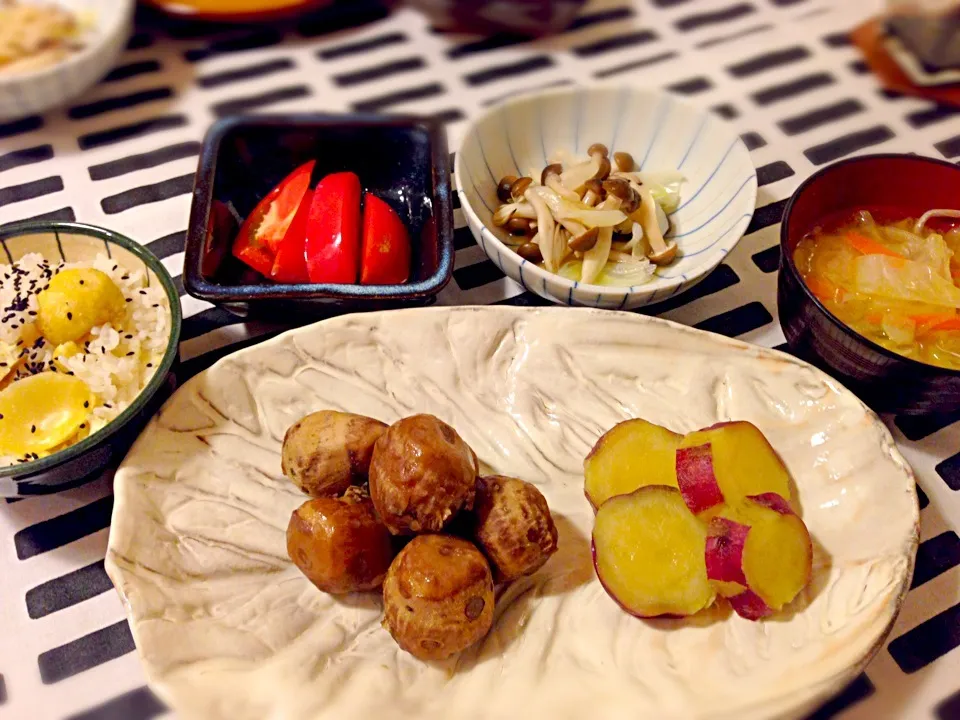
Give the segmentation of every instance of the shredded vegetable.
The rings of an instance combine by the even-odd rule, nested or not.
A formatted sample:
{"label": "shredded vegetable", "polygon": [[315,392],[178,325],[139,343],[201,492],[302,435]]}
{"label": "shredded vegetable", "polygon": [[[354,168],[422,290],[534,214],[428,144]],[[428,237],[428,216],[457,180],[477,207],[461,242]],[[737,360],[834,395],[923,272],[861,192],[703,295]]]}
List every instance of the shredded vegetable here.
{"label": "shredded vegetable", "polygon": [[794,254],[796,264],[807,286],[832,313],[858,333],[893,351],[916,360],[953,369],[960,369],[960,260],[960,228],[941,234],[930,229],[928,222],[933,217],[960,218],[960,211],[932,210],[917,220],[910,218],[887,224],[878,223],[869,212],[860,212],[847,224],[832,230],[817,229],[798,244]]}

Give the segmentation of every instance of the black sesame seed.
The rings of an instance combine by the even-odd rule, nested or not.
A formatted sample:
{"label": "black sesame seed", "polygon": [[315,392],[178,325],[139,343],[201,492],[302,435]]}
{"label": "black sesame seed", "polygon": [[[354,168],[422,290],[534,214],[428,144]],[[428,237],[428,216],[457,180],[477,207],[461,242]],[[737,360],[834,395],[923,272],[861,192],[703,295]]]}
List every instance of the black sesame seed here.
{"label": "black sesame seed", "polygon": [[133,335],[131,334],[126,334],[125,337],[125,339],[129,339],[128,340],[133,338]]}
{"label": "black sesame seed", "polygon": [[144,290],[139,290],[139,294],[141,295],[145,295],[148,293]]}
{"label": "black sesame seed", "polygon": [[82,423],[79,427],[79,429],[84,429],[86,428],[86,424],[84,423]]}
{"label": "black sesame seed", "polygon": [[33,425],[31,427],[31,432],[32,434],[36,432],[36,427],[37,426]]}
{"label": "black sesame seed", "polygon": [[112,409],[112,405],[108,403],[104,403],[103,406],[103,407],[108,409]]}
{"label": "black sesame seed", "polygon": [[124,274],[120,279],[125,281],[130,279],[129,278],[130,276],[128,274]]}
{"label": "black sesame seed", "polygon": [[86,284],[85,283],[85,281],[81,279],[80,281],[79,279],[79,284],[82,285]]}
{"label": "black sesame seed", "polygon": [[148,368],[152,368],[153,366],[153,364],[151,363],[147,363],[146,366]]}
{"label": "black sesame seed", "polygon": [[128,303],[132,302],[134,300],[131,298],[127,298],[124,300]]}
{"label": "black sesame seed", "polygon": [[68,312],[67,315],[67,319],[72,321],[73,317],[72,312]]}
{"label": "black sesame seed", "polygon": [[135,353],[134,351],[130,351],[125,354],[129,357],[135,355]]}
{"label": "black sesame seed", "polygon": [[154,308],[158,308],[161,306],[157,303],[156,303],[151,306]]}
{"label": "black sesame seed", "polygon": [[84,404],[84,408],[89,408],[89,401],[85,401]]}

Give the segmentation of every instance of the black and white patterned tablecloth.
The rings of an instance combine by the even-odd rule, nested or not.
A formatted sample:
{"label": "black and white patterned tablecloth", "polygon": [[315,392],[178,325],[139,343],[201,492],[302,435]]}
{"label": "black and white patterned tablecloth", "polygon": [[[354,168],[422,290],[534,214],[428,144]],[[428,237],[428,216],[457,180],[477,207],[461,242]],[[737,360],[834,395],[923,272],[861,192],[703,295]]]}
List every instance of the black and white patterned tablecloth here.
{"label": "black and white patterned tablecloth", "polygon": [[[741,244],[703,284],[651,312],[663,317],[771,347],[784,343],[775,311],[778,224],[786,200],[801,180],[824,163],[861,151],[905,151],[952,159],[960,155],[960,111],[882,92],[845,34],[883,3],[876,0],[592,0],[568,32],[530,44],[507,34],[482,39],[435,33],[425,18],[410,9],[388,14],[365,0],[352,0],[336,10],[283,31],[258,25],[243,30],[139,27],[120,63],[79,105],[38,117],[0,124],[0,223],[36,217],[78,220],[108,226],[144,242],[179,280],[190,193],[201,137],[211,122],[224,114],[258,111],[404,111],[440,115],[448,121],[451,147],[456,148],[468,118],[505,96],[528,89],[607,78],[668,88],[734,122],[751,151],[759,176],[759,209]],[[146,687],[120,602],[102,568],[112,505],[110,477],[54,496],[0,504],[0,718],[142,720],[167,713]],[[917,472],[922,508],[922,537],[914,584],[890,641],[863,675],[816,717],[875,718],[960,718],[960,448],[960,414],[939,420],[888,419],[903,452]],[[279,332],[280,325],[246,323],[190,297],[184,297],[183,371],[194,374],[228,351]],[[540,302],[500,273],[475,244],[457,209],[455,278],[439,299],[444,304]]]}

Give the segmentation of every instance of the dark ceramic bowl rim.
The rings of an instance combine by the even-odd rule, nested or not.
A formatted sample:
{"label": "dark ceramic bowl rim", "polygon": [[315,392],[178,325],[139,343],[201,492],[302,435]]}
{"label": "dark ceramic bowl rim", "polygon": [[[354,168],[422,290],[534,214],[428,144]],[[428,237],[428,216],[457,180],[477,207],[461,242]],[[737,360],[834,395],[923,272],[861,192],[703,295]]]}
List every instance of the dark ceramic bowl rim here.
{"label": "dark ceramic bowl rim", "polygon": [[898,153],[884,153],[858,156],[836,162],[818,170],[803,182],[792,195],[786,206],[782,217],[780,235],[781,265],[786,264],[787,269],[794,274],[805,295],[812,301],[816,308],[846,335],[865,345],[872,351],[885,357],[905,364],[909,369],[926,373],[935,373],[960,378],[960,371],[922,362],[894,352],[878,344],[849,327],[828,310],[810,290],[796,266],[792,254],[788,250],[790,220],[794,205],[813,182],[843,166],[868,161],[905,159],[948,167],[960,173],[960,167],[949,162],[924,156]]}
{"label": "dark ceramic bowl rim", "polygon": [[0,477],[12,477],[16,482],[17,476],[42,472],[75,458],[104,443],[136,416],[164,384],[177,356],[182,322],[182,313],[178,293],[171,277],[159,260],[146,248],[125,236],[108,229],[76,222],[27,221],[14,223],[0,227],[0,242],[22,235],[46,232],[60,232],[90,236],[122,247],[141,259],[159,279],[166,293],[170,307],[171,325],[166,351],[156,371],[148,383],[124,411],[98,431],[77,443],[41,459],[0,468]]}
{"label": "dark ceramic bowl rim", "polygon": [[[345,301],[384,300],[410,300],[433,296],[445,287],[452,277],[454,256],[452,213],[453,190],[443,123],[435,118],[410,115],[378,115],[363,113],[330,114],[324,113],[292,113],[226,117],[214,123],[204,139],[197,171],[191,210],[191,222],[186,241],[183,278],[185,290],[191,295],[205,301],[216,303],[233,303],[258,300],[311,300],[323,298]],[[204,218],[209,221],[212,196],[212,184],[222,141],[229,130],[242,125],[299,127],[304,126],[331,127],[354,125],[374,128],[395,127],[420,127],[426,130],[432,141],[442,140],[442,148],[432,148],[430,164],[438,179],[436,190],[430,197],[434,216],[437,220],[438,262],[436,271],[422,281],[388,285],[286,283],[262,282],[253,284],[221,285],[207,281],[199,272],[202,248],[205,241],[206,222],[202,228],[194,221],[194,210],[202,209]]]}

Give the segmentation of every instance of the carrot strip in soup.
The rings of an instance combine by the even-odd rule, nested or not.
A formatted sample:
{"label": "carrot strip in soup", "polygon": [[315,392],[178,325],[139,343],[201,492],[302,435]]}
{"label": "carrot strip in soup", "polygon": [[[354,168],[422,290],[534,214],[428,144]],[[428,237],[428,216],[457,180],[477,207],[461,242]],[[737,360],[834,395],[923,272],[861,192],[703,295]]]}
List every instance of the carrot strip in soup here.
{"label": "carrot strip in soup", "polygon": [[960,331],[960,317],[954,317],[954,318],[941,322],[928,328],[927,332],[956,331]]}
{"label": "carrot strip in soup", "polygon": [[817,297],[821,299],[835,299],[839,290],[838,286],[827,280],[816,276],[810,276],[804,277],[804,281],[812,293]]}
{"label": "carrot strip in soup", "polygon": [[872,239],[861,234],[851,232],[846,235],[847,242],[864,255],[884,255],[897,258],[902,258],[903,256]]}

